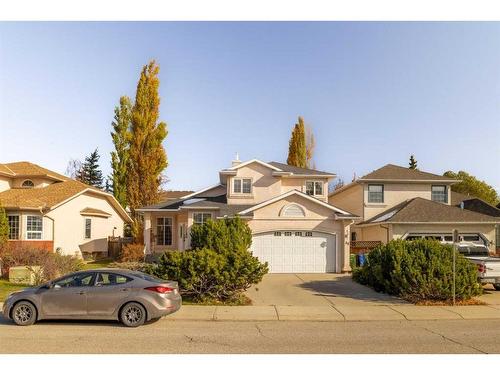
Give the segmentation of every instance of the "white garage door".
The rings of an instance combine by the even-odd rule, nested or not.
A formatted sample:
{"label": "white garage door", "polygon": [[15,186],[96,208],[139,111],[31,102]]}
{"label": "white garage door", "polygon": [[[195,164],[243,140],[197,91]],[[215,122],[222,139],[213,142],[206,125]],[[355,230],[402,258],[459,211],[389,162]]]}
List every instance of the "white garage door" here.
{"label": "white garage door", "polygon": [[318,232],[292,231],[276,231],[253,235],[251,250],[262,262],[268,262],[270,273],[315,273],[336,272],[336,244],[335,235],[331,235]]}

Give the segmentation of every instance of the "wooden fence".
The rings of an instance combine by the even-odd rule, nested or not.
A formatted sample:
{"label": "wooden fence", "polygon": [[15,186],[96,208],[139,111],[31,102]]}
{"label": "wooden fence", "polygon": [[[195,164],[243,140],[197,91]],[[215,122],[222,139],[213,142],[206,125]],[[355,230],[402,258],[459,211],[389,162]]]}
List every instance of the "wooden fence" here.
{"label": "wooden fence", "polygon": [[108,237],[108,257],[109,257],[113,259],[117,259],[120,255],[123,246],[127,244],[129,244],[133,242],[133,238],[129,237],[110,237],[112,236]]}

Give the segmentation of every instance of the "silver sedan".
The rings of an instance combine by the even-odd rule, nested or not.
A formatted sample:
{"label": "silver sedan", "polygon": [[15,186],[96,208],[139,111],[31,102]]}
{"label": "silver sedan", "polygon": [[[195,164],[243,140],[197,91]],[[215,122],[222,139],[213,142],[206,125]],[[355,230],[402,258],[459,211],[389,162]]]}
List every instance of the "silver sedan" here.
{"label": "silver sedan", "polygon": [[30,325],[39,320],[46,319],[84,319],[117,320],[130,327],[137,327],[147,321],[159,319],[163,316],[174,313],[181,307],[182,301],[178,288],[177,282],[162,280],[142,272],[118,269],[95,269],[97,270],[82,271],[70,274],[40,286],[26,289],[10,294],[3,306],[3,313],[6,318],[11,319],[18,325]]}

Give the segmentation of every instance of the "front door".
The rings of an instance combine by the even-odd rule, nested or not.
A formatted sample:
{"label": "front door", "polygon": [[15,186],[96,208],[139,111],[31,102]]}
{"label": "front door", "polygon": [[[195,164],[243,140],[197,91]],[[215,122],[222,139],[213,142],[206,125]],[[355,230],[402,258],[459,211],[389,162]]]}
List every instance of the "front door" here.
{"label": "front door", "polygon": [[129,284],[132,280],[131,278],[114,272],[99,272],[97,275],[96,281],[93,287],[89,288],[90,289],[87,296],[87,312],[89,316],[97,317],[102,316],[111,316],[120,307],[122,303],[131,292],[131,288]]}
{"label": "front door", "polygon": [[42,302],[41,306],[43,315],[46,317],[87,316],[87,295],[90,285],[92,285],[95,275],[92,271],[88,273],[79,273],[56,281],[50,289],[44,290],[41,297]]}

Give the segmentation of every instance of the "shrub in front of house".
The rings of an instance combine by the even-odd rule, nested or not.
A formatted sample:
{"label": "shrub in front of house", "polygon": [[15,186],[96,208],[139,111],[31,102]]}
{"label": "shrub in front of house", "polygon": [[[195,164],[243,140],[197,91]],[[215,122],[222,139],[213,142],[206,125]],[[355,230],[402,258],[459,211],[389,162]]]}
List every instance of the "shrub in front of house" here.
{"label": "shrub in front of house", "polygon": [[119,257],[119,262],[143,262],[145,257],[144,250],[144,244],[132,243],[131,244],[127,244],[123,246],[120,252]]}
{"label": "shrub in front of house", "polygon": [[268,271],[267,263],[263,264],[248,250],[251,244],[251,232],[246,223],[239,218],[229,219],[214,221],[210,220],[202,225],[195,226],[191,232],[193,249],[182,252],[172,251],[163,254],[156,265],[150,267],[149,272],[161,278],[178,281],[182,294],[198,302],[210,301],[229,302],[239,300],[243,292],[253,284],[259,283]]}
{"label": "shrub in front of house", "polygon": [[77,271],[82,269],[84,264],[82,260],[73,256],[60,254],[38,249],[33,249],[27,246],[16,248],[5,246],[0,253],[4,270],[8,270],[10,267],[21,266],[25,266],[33,271],[36,285],[66,274]]}
{"label": "shrub in front of house", "polygon": [[[394,240],[385,245],[381,245],[371,251],[367,256],[365,266],[353,269],[353,279],[358,282],[372,287],[377,291],[399,296],[411,302],[428,301],[452,301],[453,275],[453,246],[445,245],[433,240],[418,240],[414,241]],[[456,255],[456,300],[466,300],[482,294],[482,288],[477,278],[477,267],[465,258],[457,250]]]}
{"label": "shrub in front of house", "polygon": [[149,270],[150,264],[143,262],[134,262],[130,261],[128,262],[113,262],[109,264],[110,269],[111,268],[117,268],[130,270],[135,271],[147,272]]}

